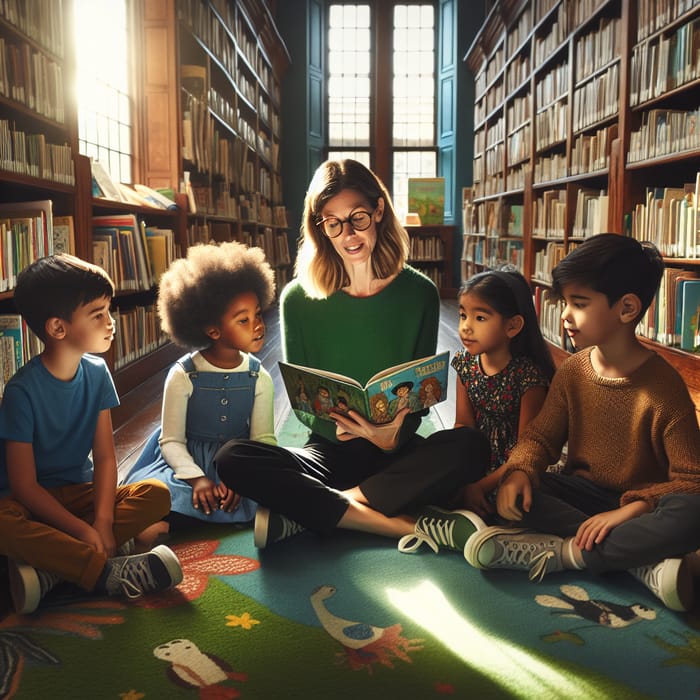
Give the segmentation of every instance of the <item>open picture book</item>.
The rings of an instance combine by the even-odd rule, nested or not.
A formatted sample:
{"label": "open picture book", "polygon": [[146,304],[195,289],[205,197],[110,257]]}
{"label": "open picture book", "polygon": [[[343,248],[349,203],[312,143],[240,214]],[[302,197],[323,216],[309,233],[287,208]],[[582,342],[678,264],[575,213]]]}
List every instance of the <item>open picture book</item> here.
{"label": "open picture book", "polygon": [[279,361],[280,371],[294,412],[303,423],[310,426],[314,418],[332,421],[330,411],[346,412],[356,410],[373,423],[385,423],[391,421],[398,411],[407,406],[412,413],[428,408],[446,399],[449,361],[449,351],[400,364],[386,369],[376,374],[363,386],[354,379],[334,373]]}

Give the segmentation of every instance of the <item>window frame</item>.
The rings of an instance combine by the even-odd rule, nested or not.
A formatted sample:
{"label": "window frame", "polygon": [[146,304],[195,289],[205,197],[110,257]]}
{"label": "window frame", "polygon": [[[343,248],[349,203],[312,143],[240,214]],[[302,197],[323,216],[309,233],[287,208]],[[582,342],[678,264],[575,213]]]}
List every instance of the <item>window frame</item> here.
{"label": "window frame", "polygon": [[[438,118],[438,66],[439,32],[438,28],[439,4],[436,0],[328,0],[327,5],[350,5],[365,4],[370,6],[371,35],[370,40],[371,62],[370,89],[370,145],[366,148],[345,149],[334,146],[330,147],[328,141],[328,98],[327,86],[330,73],[326,53],[324,76],[324,112],[325,133],[324,154],[327,158],[330,151],[352,150],[369,153],[370,166],[390,189],[393,182],[394,152],[419,152],[432,151],[435,155],[436,177],[439,171]],[[393,141],[393,41],[380,41],[379,37],[394,36],[394,5],[428,5],[432,5],[434,9],[434,61],[433,70],[435,86],[433,106],[433,142],[431,146],[394,146]],[[328,16],[324,26],[326,43],[328,40]]]}

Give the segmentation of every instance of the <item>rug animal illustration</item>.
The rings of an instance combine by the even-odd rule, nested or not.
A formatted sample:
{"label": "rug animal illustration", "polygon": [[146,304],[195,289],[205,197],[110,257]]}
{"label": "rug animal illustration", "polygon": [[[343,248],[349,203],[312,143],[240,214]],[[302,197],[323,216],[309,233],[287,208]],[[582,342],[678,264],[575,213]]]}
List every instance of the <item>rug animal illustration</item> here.
{"label": "rug animal illustration", "polygon": [[554,609],[556,614],[562,617],[582,618],[608,628],[624,628],[644,620],[653,620],[657,617],[655,610],[639,603],[634,603],[630,605],[623,605],[599,599],[591,599],[585,589],[576,585],[561,585],[561,596],[545,595],[535,595],[535,601],[541,606]]}
{"label": "rug animal illustration", "polygon": [[330,585],[321,585],[310,596],[311,604],[319,621],[328,634],[343,646],[345,652],[337,655],[340,665],[348,664],[352,670],[366,669],[371,673],[373,666],[379,664],[390,668],[394,668],[394,660],[398,659],[408,663],[413,663],[410,654],[422,649],[422,639],[408,639],[402,633],[402,625],[397,623],[388,627],[379,627],[371,624],[345,619],[333,614],[327,609],[325,601],[336,593],[335,587]]}
{"label": "rug animal illustration", "polygon": [[224,661],[208,653],[202,652],[192,641],[185,639],[175,639],[155,647],[153,652],[155,657],[169,663],[168,673],[169,680],[180,686],[193,689],[199,689],[200,698],[234,699],[240,696],[240,692],[236,688],[221,686],[228,680],[247,681],[247,674],[234,672],[232,668]]}

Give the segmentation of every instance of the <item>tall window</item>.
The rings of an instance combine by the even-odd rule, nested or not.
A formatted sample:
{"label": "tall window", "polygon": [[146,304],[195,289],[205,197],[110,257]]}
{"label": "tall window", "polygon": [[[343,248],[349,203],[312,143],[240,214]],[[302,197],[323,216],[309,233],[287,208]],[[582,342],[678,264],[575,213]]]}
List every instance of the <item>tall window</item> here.
{"label": "tall window", "polygon": [[81,153],[101,162],[116,181],[132,183],[132,125],[129,76],[127,0],[74,0],[74,27],[76,39],[77,90],[79,128],[79,149]]}
{"label": "tall window", "polygon": [[[436,41],[435,10],[432,3],[335,3],[328,8],[328,158],[354,158],[374,168],[377,158],[389,161],[391,174],[386,184],[390,187],[399,216],[406,212],[408,177],[431,177],[436,175],[435,74],[435,47]],[[390,66],[384,65],[382,56],[389,55]],[[387,36],[391,49],[385,52]]]}

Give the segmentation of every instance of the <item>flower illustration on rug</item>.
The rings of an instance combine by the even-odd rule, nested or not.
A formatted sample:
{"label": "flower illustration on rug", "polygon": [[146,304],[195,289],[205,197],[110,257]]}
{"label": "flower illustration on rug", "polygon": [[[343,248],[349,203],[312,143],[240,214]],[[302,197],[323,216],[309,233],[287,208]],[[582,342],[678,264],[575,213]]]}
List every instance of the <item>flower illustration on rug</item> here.
{"label": "flower illustration on rug", "polygon": [[310,597],[312,606],[321,624],[329,635],[338,641],[344,648],[344,653],[337,654],[340,665],[348,665],[353,670],[366,669],[370,674],[376,664],[394,669],[394,660],[412,663],[410,654],[422,649],[422,639],[408,639],[402,633],[402,627],[399,623],[388,627],[378,627],[367,623],[352,621],[334,615],[327,608],[324,601],[334,595],[336,591],[335,587],[330,585],[322,585],[313,592]]}
{"label": "flower illustration on rug", "polygon": [[172,545],[172,549],[178,557],[183,571],[183,580],[177,587],[156,595],[146,596],[134,602],[143,608],[162,608],[171,607],[198,599],[206,590],[211,576],[230,576],[248,573],[261,567],[258,560],[236,555],[216,555],[215,553],[219,546],[219,540],[202,540]]}
{"label": "flower illustration on rug", "polygon": [[226,626],[233,627],[242,627],[243,629],[250,630],[255,625],[259,625],[261,621],[254,619],[247,611],[240,616],[234,615],[227,615],[226,618],[227,619]]}

